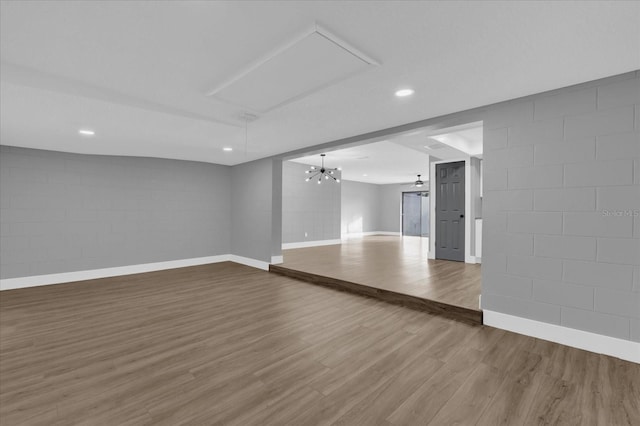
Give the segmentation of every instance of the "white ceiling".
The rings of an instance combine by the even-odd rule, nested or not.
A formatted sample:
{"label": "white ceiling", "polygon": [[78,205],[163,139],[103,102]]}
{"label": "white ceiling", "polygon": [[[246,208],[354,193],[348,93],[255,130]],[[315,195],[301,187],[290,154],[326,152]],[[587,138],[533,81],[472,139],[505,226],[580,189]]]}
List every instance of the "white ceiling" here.
{"label": "white ceiling", "polygon": [[[219,1],[213,2],[7,1],[0,2],[1,116],[0,136],[2,144],[76,152],[180,158],[231,165],[343,138],[633,70],[640,69],[640,2],[401,2],[387,1],[319,2]],[[245,133],[240,116],[244,110],[206,95],[272,51],[277,50],[316,23],[381,64],[266,112],[248,125],[248,139],[245,153]],[[401,87],[414,87],[415,96],[395,99],[392,92]],[[82,126],[96,131],[94,138],[81,138],[76,131]],[[222,152],[224,146],[234,147],[234,152]]]}
{"label": "white ceiling", "polygon": [[[337,167],[342,169],[342,180],[356,181],[377,184],[404,183],[416,180],[416,174],[422,174],[424,180],[428,179],[429,157],[426,153],[418,153],[413,150],[389,141],[383,141],[334,151],[326,153],[325,162],[326,167]],[[304,164],[320,166],[320,155],[313,155],[295,159],[290,161]]]}
{"label": "white ceiling", "polygon": [[438,156],[437,148],[438,148],[443,144],[449,146],[465,153],[471,156],[482,156],[483,152],[483,129],[481,125],[480,126],[462,129],[456,131],[450,130],[447,132],[429,136],[428,142],[424,147],[436,156]]}
{"label": "white ceiling", "polygon": [[373,64],[353,53],[336,38],[326,34],[314,26],[306,33],[284,46],[276,52],[269,54],[248,69],[235,76],[228,82],[212,91],[210,95],[249,110],[264,113],[279,106],[284,105],[364,70],[368,66]]}
{"label": "white ceiling", "polygon": [[[483,142],[482,123],[476,122],[431,132],[421,129],[392,136],[384,140],[347,148],[326,152],[325,163],[326,167],[337,167],[342,169],[342,179],[375,184],[386,184],[413,183],[417,178],[420,173],[422,181],[429,181],[429,165],[430,157],[434,160],[452,160],[465,158],[471,155],[481,158]],[[321,165],[321,155],[310,155],[290,160],[299,163],[317,166]]]}

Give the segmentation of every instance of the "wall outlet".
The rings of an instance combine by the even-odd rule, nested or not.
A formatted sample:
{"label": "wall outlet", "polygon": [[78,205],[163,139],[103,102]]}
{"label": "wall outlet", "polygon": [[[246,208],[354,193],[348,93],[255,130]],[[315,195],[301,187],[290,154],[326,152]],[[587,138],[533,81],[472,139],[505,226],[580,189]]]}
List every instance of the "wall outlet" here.
{"label": "wall outlet", "polygon": [[304,234],[305,238],[308,237],[308,233],[306,231]]}

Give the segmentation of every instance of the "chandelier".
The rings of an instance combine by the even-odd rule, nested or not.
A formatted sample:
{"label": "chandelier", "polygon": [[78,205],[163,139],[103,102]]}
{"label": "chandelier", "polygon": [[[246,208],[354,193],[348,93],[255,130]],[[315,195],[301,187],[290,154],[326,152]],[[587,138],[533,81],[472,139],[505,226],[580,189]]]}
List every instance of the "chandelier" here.
{"label": "chandelier", "polygon": [[325,168],[324,164],[324,160],[325,154],[321,154],[322,164],[319,170],[316,166],[311,166],[310,170],[305,171],[306,174],[314,174],[311,176],[306,178],[305,181],[309,181],[313,179],[318,178],[317,183],[320,184],[322,183],[322,179],[328,180],[330,178],[338,184],[341,180],[333,176],[336,171],[341,170],[338,168]]}

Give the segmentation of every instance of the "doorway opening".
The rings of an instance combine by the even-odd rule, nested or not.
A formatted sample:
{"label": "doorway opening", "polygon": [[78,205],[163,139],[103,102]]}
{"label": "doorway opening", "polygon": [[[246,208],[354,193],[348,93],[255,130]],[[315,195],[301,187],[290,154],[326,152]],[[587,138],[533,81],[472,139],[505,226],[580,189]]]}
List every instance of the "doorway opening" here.
{"label": "doorway opening", "polygon": [[[324,277],[334,284],[339,281],[422,299],[429,303],[442,303],[477,313],[481,282],[481,266],[482,178],[481,174],[483,122],[478,121],[446,127],[435,125],[376,138],[361,144],[326,151],[326,158],[333,167],[339,168],[340,183],[310,185],[304,179],[310,167],[322,167],[318,160],[325,151],[315,151],[283,162],[282,246],[284,261],[280,269],[313,275],[314,283]],[[450,193],[454,196],[451,202],[440,199],[439,170],[457,163],[458,168],[449,175]],[[442,227],[437,207],[450,207],[457,217],[450,219],[448,226]],[[442,256],[436,244],[452,240],[444,247],[456,252],[456,258]]]}

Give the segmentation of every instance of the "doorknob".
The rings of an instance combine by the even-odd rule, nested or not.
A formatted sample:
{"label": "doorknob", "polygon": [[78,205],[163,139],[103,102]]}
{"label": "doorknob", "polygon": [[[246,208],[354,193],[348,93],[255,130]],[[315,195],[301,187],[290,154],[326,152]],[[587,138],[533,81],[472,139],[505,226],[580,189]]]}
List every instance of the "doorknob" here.
{"label": "doorknob", "polygon": [[464,214],[460,214],[460,218],[464,218]]}

